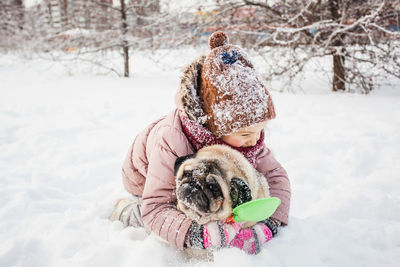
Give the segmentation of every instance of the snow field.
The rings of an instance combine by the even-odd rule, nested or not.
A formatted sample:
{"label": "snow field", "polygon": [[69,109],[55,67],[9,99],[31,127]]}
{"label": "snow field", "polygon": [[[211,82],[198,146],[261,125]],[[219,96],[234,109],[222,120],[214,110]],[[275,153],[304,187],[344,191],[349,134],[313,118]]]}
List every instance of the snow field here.
{"label": "snow field", "polygon": [[[329,85],[322,86],[317,74],[307,72],[305,82],[313,93],[296,94],[271,92],[279,116],[267,126],[267,142],[280,162],[288,171],[292,187],[290,225],[282,229],[278,237],[269,242],[258,256],[249,256],[236,249],[227,249],[215,253],[214,263],[186,259],[183,254],[140,229],[124,228],[119,222],[110,223],[107,219],[117,199],[130,196],[123,190],[120,168],[128,148],[137,133],[155,119],[169,112],[174,106],[174,96],[179,84],[179,72],[174,68],[163,68],[139,55],[135,59],[134,78],[128,79],[79,73],[81,65],[71,65],[74,76],[67,75],[63,66],[39,60],[23,61],[11,55],[1,55],[0,60],[0,216],[0,266],[229,266],[397,266],[400,259],[400,99],[399,84],[379,89],[369,95],[329,93]],[[179,56],[167,55],[174,66],[181,66],[198,54],[183,53]]]}

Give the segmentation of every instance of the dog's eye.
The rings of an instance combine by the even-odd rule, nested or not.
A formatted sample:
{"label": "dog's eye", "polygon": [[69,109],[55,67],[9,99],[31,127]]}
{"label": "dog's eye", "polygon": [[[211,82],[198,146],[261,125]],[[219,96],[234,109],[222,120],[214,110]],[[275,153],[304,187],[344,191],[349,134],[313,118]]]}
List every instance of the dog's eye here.
{"label": "dog's eye", "polygon": [[193,176],[193,171],[191,170],[185,170],[183,173],[182,177],[189,178]]}
{"label": "dog's eye", "polygon": [[221,188],[217,181],[213,176],[214,175],[209,175],[206,179],[206,184],[207,188],[211,191],[214,196],[218,196],[222,195],[222,193]]}
{"label": "dog's eye", "polygon": [[220,190],[219,186],[217,185],[219,184],[208,184],[209,189],[213,192],[219,192]]}
{"label": "dog's eye", "polygon": [[219,184],[215,184],[211,183],[213,184],[208,184],[207,186],[209,191],[213,196],[214,198],[218,197],[222,197],[223,195],[220,187]]}

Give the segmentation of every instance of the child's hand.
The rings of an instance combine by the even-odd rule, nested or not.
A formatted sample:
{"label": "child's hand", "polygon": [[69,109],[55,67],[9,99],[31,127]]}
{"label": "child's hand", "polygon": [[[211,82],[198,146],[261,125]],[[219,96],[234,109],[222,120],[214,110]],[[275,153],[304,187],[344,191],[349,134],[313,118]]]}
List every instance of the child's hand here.
{"label": "child's hand", "polygon": [[273,237],[273,233],[269,227],[263,222],[260,222],[252,227],[247,228],[240,230],[238,234],[235,237],[230,244],[231,247],[236,247],[244,251],[249,254],[256,254],[260,252],[260,247],[267,242]]}
{"label": "child's hand", "polygon": [[230,246],[230,244],[234,239],[236,235],[240,232],[241,227],[241,223],[234,222],[232,223],[224,223],[224,221],[213,221],[203,225],[200,225],[193,221],[188,233],[187,240],[186,244],[192,248],[216,250],[225,247]]}

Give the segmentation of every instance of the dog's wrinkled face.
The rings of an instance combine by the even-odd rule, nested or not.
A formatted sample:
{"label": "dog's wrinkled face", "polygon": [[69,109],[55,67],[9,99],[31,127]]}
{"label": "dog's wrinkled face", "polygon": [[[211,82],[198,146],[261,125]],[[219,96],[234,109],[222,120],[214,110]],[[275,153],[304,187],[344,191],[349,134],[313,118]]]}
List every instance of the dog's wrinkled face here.
{"label": "dog's wrinkled face", "polygon": [[240,178],[228,177],[229,175],[218,160],[196,159],[195,154],[179,158],[175,164],[176,188],[176,194],[178,202],[178,208],[191,218],[202,224],[212,220],[216,220],[225,219],[232,214],[232,208],[241,203],[251,200],[250,190],[246,181]]}
{"label": "dog's wrinkled face", "polygon": [[193,166],[187,166],[179,180],[179,185],[177,188],[177,198],[183,202],[188,208],[192,208],[199,213],[215,213],[221,208],[224,198],[220,182],[225,180],[223,171],[218,166],[215,162],[209,161],[202,161]]}

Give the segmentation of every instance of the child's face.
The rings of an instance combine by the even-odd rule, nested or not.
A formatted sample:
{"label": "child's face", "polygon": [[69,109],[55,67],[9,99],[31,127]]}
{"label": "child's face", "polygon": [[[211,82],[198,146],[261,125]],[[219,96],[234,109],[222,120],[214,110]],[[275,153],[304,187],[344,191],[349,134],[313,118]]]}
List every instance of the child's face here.
{"label": "child's face", "polygon": [[260,137],[262,130],[266,127],[267,121],[263,121],[265,122],[258,123],[249,127],[240,129],[238,131],[226,136],[221,137],[222,140],[226,143],[232,146],[237,147],[246,147],[253,146],[256,144]]}

